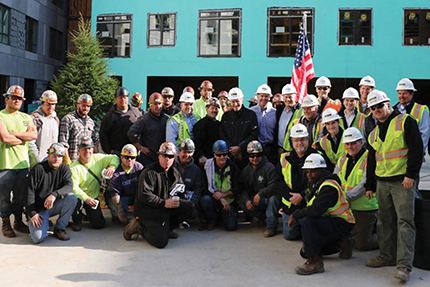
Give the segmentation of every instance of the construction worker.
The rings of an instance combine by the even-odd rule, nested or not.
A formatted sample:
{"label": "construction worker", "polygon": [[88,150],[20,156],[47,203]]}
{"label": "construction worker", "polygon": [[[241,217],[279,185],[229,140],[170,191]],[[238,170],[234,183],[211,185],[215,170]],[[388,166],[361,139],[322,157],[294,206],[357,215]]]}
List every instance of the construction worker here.
{"label": "construction worker", "polygon": [[[226,91],[220,91],[222,92],[218,93],[218,97],[220,104],[220,110],[224,111],[222,112],[224,113],[228,111],[227,108],[228,96],[228,92]],[[222,116],[221,117],[222,119]]]}
{"label": "construction worker", "polygon": [[322,117],[322,123],[326,130],[327,128],[328,133],[320,139],[316,145],[316,149],[330,160],[327,163],[327,170],[333,171],[338,159],[346,153],[345,145],[342,142],[343,129],[340,126],[340,122],[341,118],[335,110],[330,107],[323,112]]}
{"label": "construction worker", "polygon": [[142,110],[143,99],[142,94],[138,92],[135,92],[130,99],[131,106],[137,108],[141,115],[143,115],[147,112],[143,109]]}
{"label": "construction worker", "polygon": [[[176,114],[180,112],[180,108],[177,107],[173,102],[174,97],[174,93],[173,89],[169,87],[165,87],[161,92],[161,93],[163,100],[163,108],[162,112],[168,116],[169,118]],[[193,93],[194,95],[194,90]]]}
{"label": "construction worker", "polygon": [[356,223],[352,232],[355,236],[355,248],[360,251],[373,250],[378,248],[378,244],[376,232],[376,228],[378,205],[375,193],[370,200],[365,194],[366,190],[364,186],[367,178],[366,173],[368,156],[368,152],[364,146],[362,133],[356,127],[352,127],[345,130],[343,134],[343,142],[346,146],[347,154],[342,156],[337,163],[334,173],[338,175],[342,182],[342,188],[349,203],[355,218]]}
{"label": "construction worker", "polygon": [[323,76],[319,78],[318,78],[315,84],[316,91],[318,96],[318,101],[320,104],[318,111],[318,114],[322,114],[323,111],[328,108],[334,108],[338,113],[341,107],[341,103],[337,98],[336,100],[332,100],[329,96],[329,94],[331,90],[331,83],[330,81],[327,77]]}
{"label": "construction worker", "polygon": [[397,272],[394,277],[405,282],[409,280],[414,254],[416,230],[414,220],[415,211],[414,207],[417,181],[422,163],[423,145],[416,120],[408,114],[402,114],[397,110],[392,110],[389,99],[383,91],[373,90],[368,97],[368,103],[373,115],[378,121],[376,128],[369,134],[368,145],[369,150],[366,189],[368,198],[372,198],[372,193],[376,192],[379,207],[377,229],[380,253],[376,258],[365,261],[367,267],[397,266]]}
{"label": "construction worker", "polygon": [[359,104],[359,94],[357,90],[351,87],[344,91],[342,96],[343,106],[339,112],[339,115],[342,117],[341,126],[344,130],[350,127],[355,127],[362,131],[364,125],[364,121],[366,117],[365,115],[358,111],[357,105]]}
{"label": "construction worker", "polygon": [[214,91],[212,82],[208,80],[204,80],[201,84],[199,88],[198,88],[200,92],[200,98],[195,101],[194,106],[194,114],[196,114],[201,118],[203,118],[206,114],[206,104],[210,98],[211,98]]}
{"label": "construction worker", "polygon": [[360,99],[359,111],[364,114],[367,115],[371,114],[371,111],[368,105],[367,99],[369,94],[375,87],[375,81],[370,75],[363,77],[360,81],[359,85]]}
{"label": "construction worker", "polygon": [[307,262],[295,269],[296,273],[300,275],[308,275],[325,272],[322,256],[335,247],[341,250],[339,256],[342,259],[349,259],[352,255],[352,241],[350,238],[355,221],[352,212],[341,188],[341,181],[338,176],[333,174],[326,169],[327,165],[323,157],[319,154],[314,153],[307,157],[302,168],[306,173],[310,186],[306,198],[306,207],[295,211],[290,216],[288,222],[289,228],[298,221],[302,229],[303,243],[301,254],[304,258],[307,258]]}
{"label": "construction worker", "polygon": [[309,94],[304,98],[301,106],[303,110],[303,115],[299,118],[295,120],[293,124],[300,123],[306,126],[309,134],[309,138],[311,146],[321,138],[323,134],[323,130],[321,122],[321,118],[318,111],[320,104],[317,99],[314,95]]}
{"label": "construction worker", "polygon": [[413,99],[414,93],[418,90],[416,90],[412,81],[407,78],[402,78],[398,83],[396,89],[398,96],[399,102],[393,107],[401,113],[410,115],[417,121],[423,143],[424,153],[427,149],[428,144],[429,140],[430,126],[429,110],[427,106],[416,103]]}

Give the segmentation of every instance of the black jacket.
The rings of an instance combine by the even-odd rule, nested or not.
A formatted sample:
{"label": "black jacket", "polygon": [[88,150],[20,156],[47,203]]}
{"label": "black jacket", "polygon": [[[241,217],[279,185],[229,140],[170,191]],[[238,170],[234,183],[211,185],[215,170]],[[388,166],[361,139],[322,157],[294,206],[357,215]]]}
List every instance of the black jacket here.
{"label": "black jacket", "polygon": [[194,158],[198,163],[198,159],[203,156],[207,158],[213,157],[212,147],[215,141],[220,140],[219,132],[221,124],[218,120],[210,118],[206,116],[200,120],[194,125],[193,129],[195,148]]}

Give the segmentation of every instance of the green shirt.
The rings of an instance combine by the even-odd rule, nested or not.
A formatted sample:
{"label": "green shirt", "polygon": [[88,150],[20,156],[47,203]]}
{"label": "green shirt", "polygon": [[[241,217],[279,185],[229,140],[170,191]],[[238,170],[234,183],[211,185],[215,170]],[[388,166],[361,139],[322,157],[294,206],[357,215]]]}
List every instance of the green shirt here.
{"label": "green shirt", "polygon": [[[29,154],[28,141],[18,145],[9,145],[4,143],[0,141],[0,170],[11,170],[24,169],[29,168]],[[20,112],[14,113],[16,114],[11,114],[4,109],[0,111],[0,121],[2,121],[9,132],[27,132],[28,124],[31,119],[30,115]]]}
{"label": "green shirt", "polygon": [[[100,190],[100,184],[94,176],[90,174],[86,168],[80,163],[78,161],[74,161],[70,166],[71,174],[72,172],[73,190],[74,194],[80,199],[84,201],[90,197],[94,199],[98,197]],[[119,165],[119,160],[118,156],[114,155],[96,154],[92,154],[90,161],[86,165],[101,181],[102,177],[102,170],[109,167],[113,167],[116,169]]]}

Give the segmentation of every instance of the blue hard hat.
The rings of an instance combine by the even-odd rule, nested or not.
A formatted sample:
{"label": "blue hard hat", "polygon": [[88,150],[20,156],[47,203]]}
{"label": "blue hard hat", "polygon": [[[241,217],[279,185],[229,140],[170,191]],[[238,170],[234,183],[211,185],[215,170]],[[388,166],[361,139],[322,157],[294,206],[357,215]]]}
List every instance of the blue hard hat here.
{"label": "blue hard hat", "polygon": [[215,153],[218,152],[227,152],[229,149],[227,143],[223,140],[217,140],[213,145],[212,151]]}

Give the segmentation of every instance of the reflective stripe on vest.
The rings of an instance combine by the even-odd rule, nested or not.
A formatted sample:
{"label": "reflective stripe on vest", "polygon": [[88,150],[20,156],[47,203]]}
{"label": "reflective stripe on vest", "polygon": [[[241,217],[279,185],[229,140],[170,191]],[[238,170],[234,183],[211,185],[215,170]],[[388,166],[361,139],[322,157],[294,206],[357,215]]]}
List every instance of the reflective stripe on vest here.
{"label": "reflective stripe on vest", "polygon": [[326,186],[330,186],[336,189],[338,193],[338,199],[336,205],[327,209],[323,216],[330,217],[339,217],[343,219],[349,223],[355,223],[355,219],[354,217],[340,185],[334,180],[329,179],[323,182],[315,193],[313,197],[306,206],[311,206],[316,197],[320,192],[322,188]]}
{"label": "reflective stripe on vest", "polygon": [[286,132],[284,139],[283,145],[283,149],[286,151],[292,151],[292,148],[290,142],[290,134],[292,126],[297,123],[298,119],[303,115],[303,109],[300,108],[295,110],[288,124]]}
{"label": "reflective stripe on vest", "polygon": [[[284,179],[285,182],[290,189],[292,188],[291,172],[292,168],[291,164],[286,160],[287,153],[282,153],[280,157],[280,161],[282,172]],[[288,207],[289,209],[291,206],[291,202],[286,199],[283,196],[282,198],[282,203]]]}
{"label": "reflective stripe on vest", "polygon": [[[222,193],[224,193],[231,190],[231,179],[230,166],[227,166],[222,175],[217,172],[215,172],[215,176],[214,177],[216,186],[218,191]],[[230,204],[234,201],[234,196],[228,196],[230,197],[225,197],[226,201]]]}
{"label": "reflective stripe on vest", "polygon": [[405,114],[398,115],[390,121],[386,136],[385,141],[382,141],[379,136],[379,125],[374,129],[369,136],[369,143],[375,151],[376,165],[375,174],[379,177],[389,177],[406,174],[407,164],[407,157],[409,149],[405,142],[404,123],[409,115]]}
{"label": "reflective stripe on vest", "polygon": [[419,125],[422,119],[423,114],[426,109],[428,113],[430,111],[426,105],[422,105],[415,103],[411,110],[410,115],[417,121],[418,125]]}
{"label": "reflective stripe on vest", "polygon": [[328,138],[329,134],[328,134],[322,138],[319,142],[319,143],[321,147],[325,152],[330,161],[334,164],[336,164],[339,158],[347,153],[345,144],[343,142],[343,135],[342,137],[336,153],[334,153],[331,142]]}
{"label": "reflective stripe on vest", "polygon": [[337,100],[333,100],[329,98],[322,112],[324,112],[326,109],[331,108],[335,109],[337,113],[338,112],[339,112],[342,105],[340,101],[341,100],[335,99]]}
{"label": "reflective stripe on vest", "polygon": [[[181,142],[185,139],[191,139],[191,137],[188,125],[186,121],[181,112],[179,112],[170,118],[169,120],[175,120],[178,124],[178,137],[176,141],[177,146],[179,146]],[[193,114],[197,122],[200,118],[198,115],[194,114]]]}

